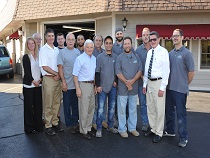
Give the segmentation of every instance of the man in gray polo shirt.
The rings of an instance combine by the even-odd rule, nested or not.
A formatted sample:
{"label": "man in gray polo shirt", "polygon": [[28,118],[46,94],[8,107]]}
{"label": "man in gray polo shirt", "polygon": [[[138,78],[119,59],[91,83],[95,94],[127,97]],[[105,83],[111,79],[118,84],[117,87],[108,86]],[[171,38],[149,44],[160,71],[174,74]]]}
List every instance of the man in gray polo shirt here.
{"label": "man in gray polo shirt", "polygon": [[[94,38],[94,49],[93,54],[97,59],[97,56],[105,51],[102,47],[103,41],[103,37],[100,35],[96,35]],[[97,116],[98,103],[97,102],[98,102],[97,99],[97,94],[96,97],[96,101],[95,110],[93,120],[93,125],[92,125],[95,130],[97,130],[96,122]],[[107,129],[108,125],[106,122],[106,106],[104,106],[103,115],[103,120],[102,124],[105,129],[106,127]]]}
{"label": "man in gray polo shirt", "polygon": [[95,80],[97,88],[98,96],[97,94],[98,98],[97,121],[97,128],[96,137],[102,137],[102,122],[104,119],[104,107],[106,107],[106,100],[108,96],[108,128],[111,132],[116,133],[117,133],[117,129],[113,128],[114,124],[113,118],[115,110],[116,90],[115,73],[115,64],[117,56],[116,54],[112,53],[113,40],[111,36],[107,36],[105,39],[104,43],[106,51],[99,55],[98,56],[96,62],[97,63],[96,68]]}
{"label": "man in gray polo shirt", "polygon": [[169,80],[166,93],[166,107],[165,111],[166,117],[166,128],[164,134],[164,136],[175,136],[175,108],[173,107],[176,107],[177,120],[178,126],[178,131],[180,139],[178,146],[182,147],[186,146],[188,141],[187,122],[186,106],[187,96],[189,94],[189,90],[188,86],[191,82],[193,80],[194,72],[194,62],[192,54],[185,46],[183,46],[182,42],[183,38],[184,40],[183,31],[179,29],[174,29],[172,37],[173,43],[176,47],[169,53],[170,67],[170,73]]}
{"label": "man in gray polo shirt", "polygon": [[129,116],[127,121],[128,127],[128,131],[132,133],[135,136],[139,136],[139,134],[136,130],[137,120],[137,104],[138,84],[138,80],[141,76],[142,72],[142,65],[138,55],[132,52],[132,41],[130,37],[126,37],[123,39],[123,43],[124,53],[120,54],[117,58],[116,66],[115,71],[116,69],[116,74],[118,77],[118,93],[117,100],[118,120],[119,124],[118,131],[120,133],[121,137],[126,138],[128,137],[126,123],[126,111],[127,101],[129,106],[129,108],[128,106]]}
{"label": "man in gray polo shirt", "polygon": [[64,48],[60,50],[57,61],[59,73],[60,76],[62,81],[63,101],[64,113],[66,126],[68,130],[72,133],[75,133],[76,130],[78,130],[78,99],[76,93],[75,85],[74,84],[72,72],[73,72],[73,66],[76,59],[80,54],[80,52],[75,48],[74,47],[75,42],[75,38],[74,34],[70,33],[68,35],[67,33],[66,39],[67,47]]}
{"label": "man in gray polo shirt", "polygon": [[80,35],[77,36],[77,41],[76,39],[77,44],[77,48],[80,52],[81,55],[84,51],[84,46],[85,40],[84,36],[80,34]]}
{"label": "man in gray polo shirt", "polygon": [[[140,111],[142,122],[142,131],[146,131],[145,132],[148,130],[149,124],[147,113],[146,96],[142,91],[143,87],[143,75],[142,76],[139,80],[139,89],[138,93],[140,106]],[[142,38],[143,42],[136,50],[136,54],[138,54],[140,58],[142,65],[143,70],[142,75],[143,73],[144,75],[145,64],[147,56],[147,52],[151,49],[151,44],[150,46],[149,38],[150,30],[148,28],[144,28],[142,31]]]}

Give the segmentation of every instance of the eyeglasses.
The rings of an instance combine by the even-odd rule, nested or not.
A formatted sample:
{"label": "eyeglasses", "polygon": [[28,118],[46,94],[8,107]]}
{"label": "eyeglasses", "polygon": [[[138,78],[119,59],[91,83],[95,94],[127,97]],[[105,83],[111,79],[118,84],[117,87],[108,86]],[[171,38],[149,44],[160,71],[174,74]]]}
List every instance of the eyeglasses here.
{"label": "eyeglasses", "polygon": [[40,41],[43,39],[39,38],[33,38]]}
{"label": "eyeglasses", "polygon": [[172,35],[171,38],[177,38],[181,35]]}
{"label": "eyeglasses", "polygon": [[108,45],[110,45],[114,44],[111,42],[105,42],[106,45],[110,44]]}
{"label": "eyeglasses", "polygon": [[153,42],[152,41],[156,42],[157,40],[157,38],[152,38],[154,39],[150,39],[149,42]]}

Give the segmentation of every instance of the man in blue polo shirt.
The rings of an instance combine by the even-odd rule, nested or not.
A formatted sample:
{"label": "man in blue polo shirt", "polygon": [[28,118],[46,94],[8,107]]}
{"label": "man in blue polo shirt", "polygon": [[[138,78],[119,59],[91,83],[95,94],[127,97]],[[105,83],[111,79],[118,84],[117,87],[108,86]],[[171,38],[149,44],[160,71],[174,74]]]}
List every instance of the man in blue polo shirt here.
{"label": "man in blue polo shirt", "polygon": [[172,37],[173,43],[176,47],[169,53],[170,67],[170,73],[169,80],[166,93],[166,107],[165,111],[166,117],[166,128],[164,134],[164,136],[175,136],[175,108],[173,107],[176,107],[177,120],[178,126],[178,131],[180,139],[178,146],[183,147],[187,145],[188,140],[187,125],[187,121],[186,106],[187,96],[189,93],[189,89],[188,85],[190,84],[193,79],[194,75],[194,63],[192,53],[184,46],[183,46],[182,42],[183,38],[184,40],[183,31],[179,29],[174,29]]}
{"label": "man in blue polo shirt", "polygon": [[126,37],[123,39],[123,43],[124,53],[122,53],[117,57],[116,66],[115,68],[116,72],[115,72],[118,78],[117,110],[118,114],[118,120],[119,124],[118,131],[120,133],[121,137],[126,138],[128,137],[126,123],[126,108],[128,105],[128,110],[129,114],[127,122],[128,126],[128,131],[134,135],[135,136],[139,136],[139,134],[136,130],[137,120],[137,105],[138,83],[138,79],[141,77],[142,73],[142,65],[140,60],[139,59],[138,55],[132,52],[132,41],[130,37]]}

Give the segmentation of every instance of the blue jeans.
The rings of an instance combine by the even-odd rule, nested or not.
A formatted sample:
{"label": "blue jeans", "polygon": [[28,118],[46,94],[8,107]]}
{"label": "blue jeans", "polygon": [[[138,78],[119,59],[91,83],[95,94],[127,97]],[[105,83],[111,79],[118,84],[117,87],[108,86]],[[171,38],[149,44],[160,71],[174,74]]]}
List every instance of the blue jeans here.
{"label": "blue jeans", "polygon": [[128,125],[128,131],[132,132],[132,131],[136,130],[137,120],[137,95],[122,96],[118,95],[117,97],[118,117],[119,126],[118,127],[118,132],[120,133],[125,132],[127,131],[126,122],[126,109],[127,103],[128,101],[128,106],[129,116],[127,121]]}
{"label": "blue jeans", "polygon": [[115,111],[115,106],[116,92],[116,88],[114,87],[112,87],[109,93],[105,93],[103,90],[102,92],[98,94],[98,102],[97,119],[97,130],[101,130],[102,128],[102,122],[104,118],[103,116],[104,114],[104,108],[106,101],[108,95],[108,127],[111,128],[113,127],[114,122],[113,118]]}
{"label": "blue jeans", "polygon": [[65,92],[63,92],[63,104],[64,110],[65,122],[67,127],[72,127],[78,125],[78,117],[79,119],[78,112],[78,99],[76,95],[76,90],[74,89],[70,89],[72,90],[68,90]]}
{"label": "blue jeans", "polygon": [[[97,117],[98,105],[98,93],[95,98],[95,104],[96,102],[95,109],[92,123],[95,124],[96,124]],[[106,101],[104,105],[103,116],[103,121],[106,121],[106,116],[107,108],[106,104],[107,106],[107,102]]]}
{"label": "blue jeans", "polygon": [[187,126],[187,119],[186,106],[187,94],[185,94],[170,90],[167,89],[166,92],[166,106],[165,110],[166,118],[166,131],[171,134],[175,134],[175,107],[176,109],[177,118],[178,126],[178,132],[181,140],[186,140],[188,139]]}
{"label": "blue jeans", "polygon": [[140,112],[142,121],[142,125],[145,126],[149,125],[149,123],[147,113],[146,97],[146,94],[143,94],[142,91],[143,87],[139,87],[138,93],[140,106]]}

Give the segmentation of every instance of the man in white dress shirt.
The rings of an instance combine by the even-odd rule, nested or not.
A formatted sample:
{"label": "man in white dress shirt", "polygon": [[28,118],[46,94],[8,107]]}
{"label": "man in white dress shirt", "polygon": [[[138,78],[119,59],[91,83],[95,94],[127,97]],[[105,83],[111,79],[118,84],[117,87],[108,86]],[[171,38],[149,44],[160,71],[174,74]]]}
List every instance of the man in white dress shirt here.
{"label": "man in white dress shirt", "polygon": [[45,32],[45,36],[47,43],[42,47],[41,48],[39,54],[39,66],[41,67],[41,71],[43,78],[43,83],[44,109],[44,113],[46,122],[45,127],[46,128],[45,132],[49,135],[56,135],[55,131],[60,132],[64,131],[60,126],[58,123],[58,119],[57,115],[59,110],[61,99],[61,88],[60,77],[58,73],[57,61],[57,57],[59,53],[59,50],[53,45],[55,38],[54,31],[51,29],[47,29]]}
{"label": "man in white dress shirt", "polygon": [[144,136],[147,136],[151,134],[155,134],[153,141],[154,143],[158,143],[160,140],[163,134],[164,125],[165,107],[165,93],[166,87],[168,83],[168,79],[170,70],[169,65],[169,57],[168,52],[166,49],[159,45],[160,40],[159,35],[156,31],[152,31],[149,36],[149,40],[151,44],[152,49],[148,50],[147,57],[145,67],[144,76],[143,93],[146,94],[147,108],[149,123],[151,129],[146,132]]}
{"label": "man in white dress shirt", "polygon": [[73,71],[75,87],[76,87],[76,93],[78,98],[79,110],[79,117],[80,133],[82,134],[83,138],[90,140],[92,135],[93,138],[95,135],[92,130],[91,132],[93,116],[95,107],[95,95],[94,80],[96,64],[96,59],[94,55],[92,55],[94,49],[94,45],[92,40],[89,39],[85,41],[84,46],[84,53],[77,57],[75,62],[74,65]]}

